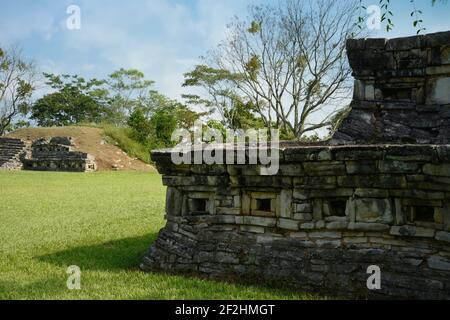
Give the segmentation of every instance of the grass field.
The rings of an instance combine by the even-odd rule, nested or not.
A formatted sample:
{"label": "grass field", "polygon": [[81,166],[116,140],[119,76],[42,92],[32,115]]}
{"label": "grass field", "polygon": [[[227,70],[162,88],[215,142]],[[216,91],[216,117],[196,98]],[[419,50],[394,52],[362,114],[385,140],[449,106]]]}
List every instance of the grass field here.
{"label": "grass field", "polygon": [[[134,172],[106,172],[90,174],[47,173],[33,172],[0,172],[0,299],[309,299],[314,297],[305,294],[262,287],[237,285],[161,274],[145,274],[138,270],[141,258],[163,225],[164,197],[165,191],[158,174]],[[66,270],[69,265],[77,265],[82,269],[81,290],[68,290],[66,285],[67,277]]]}

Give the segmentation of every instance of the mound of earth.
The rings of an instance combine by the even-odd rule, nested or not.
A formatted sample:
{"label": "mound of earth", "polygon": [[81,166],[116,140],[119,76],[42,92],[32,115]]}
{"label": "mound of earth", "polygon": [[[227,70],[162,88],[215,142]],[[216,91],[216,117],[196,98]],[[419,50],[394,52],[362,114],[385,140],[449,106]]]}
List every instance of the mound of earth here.
{"label": "mound of earth", "polygon": [[117,146],[107,143],[104,138],[103,130],[98,128],[86,127],[77,127],[63,127],[41,128],[30,128],[20,129],[7,135],[7,137],[18,138],[29,141],[33,141],[40,138],[63,137],[72,137],[74,140],[74,149],[78,151],[85,152],[95,156],[99,171],[119,170],[122,171],[130,170],[139,171],[155,171],[154,167],[143,162],[138,159],[132,158]]}

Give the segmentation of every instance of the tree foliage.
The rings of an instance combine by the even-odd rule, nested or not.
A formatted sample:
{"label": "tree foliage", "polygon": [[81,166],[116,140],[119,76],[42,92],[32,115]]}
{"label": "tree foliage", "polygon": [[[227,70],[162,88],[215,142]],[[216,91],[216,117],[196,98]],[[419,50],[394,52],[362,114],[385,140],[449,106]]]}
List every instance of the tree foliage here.
{"label": "tree foliage", "polygon": [[107,92],[101,86],[105,83],[96,79],[87,81],[83,78],[78,76],[62,75],[62,76],[46,73],[44,75],[47,80],[46,84],[56,91],[46,95],[35,102],[32,107],[31,112],[31,119],[35,120],[39,126],[64,126],[76,124],[83,122],[91,122],[98,123],[104,118],[108,111],[106,105]]}
{"label": "tree foliage", "polygon": [[282,5],[256,6],[250,7],[250,18],[245,20],[237,18],[228,26],[228,37],[215,49],[210,52],[201,65],[185,75],[185,86],[192,86],[204,89],[201,95],[185,95],[189,103],[200,105],[213,112],[218,112],[226,125],[230,127],[240,126],[247,115],[253,124],[257,118],[267,127],[277,127],[287,136],[300,138],[316,130],[331,125],[330,120],[340,102],[349,95],[351,86],[348,81],[351,73],[345,53],[345,42],[357,29],[354,23],[358,8],[353,1],[311,0],[290,0]]}
{"label": "tree foliage", "polygon": [[35,68],[32,62],[26,61],[21,55],[20,49],[12,48],[8,50],[4,50],[0,48],[0,136],[4,134],[12,127],[15,117],[22,113],[27,113],[29,107],[32,94],[34,90],[34,83],[36,79],[36,75]]}

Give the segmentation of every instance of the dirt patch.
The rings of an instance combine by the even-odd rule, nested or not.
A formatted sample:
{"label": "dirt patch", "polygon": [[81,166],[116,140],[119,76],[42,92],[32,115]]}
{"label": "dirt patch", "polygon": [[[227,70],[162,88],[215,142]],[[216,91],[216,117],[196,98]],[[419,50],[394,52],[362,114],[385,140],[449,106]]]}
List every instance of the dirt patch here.
{"label": "dirt patch", "polygon": [[102,129],[89,127],[57,127],[53,128],[33,128],[21,129],[7,135],[8,137],[19,138],[24,140],[33,141],[40,138],[50,138],[56,136],[69,136],[74,138],[74,148],[79,151],[88,153],[95,156],[98,166],[98,171],[107,171],[116,170],[125,171],[129,170],[136,171],[147,171],[154,172],[156,171],[154,167],[145,163],[138,159],[132,158],[117,146],[107,143],[104,138]]}

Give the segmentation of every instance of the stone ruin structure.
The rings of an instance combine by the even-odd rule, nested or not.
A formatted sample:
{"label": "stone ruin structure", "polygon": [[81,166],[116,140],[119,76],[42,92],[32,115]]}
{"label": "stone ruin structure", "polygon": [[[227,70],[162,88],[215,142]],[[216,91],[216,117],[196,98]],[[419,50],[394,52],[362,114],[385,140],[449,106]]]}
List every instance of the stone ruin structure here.
{"label": "stone ruin structure", "polygon": [[94,156],[73,150],[73,140],[69,137],[54,137],[50,139],[39,139],[31,143],[26,142],[20,139],[0,138],[0,169],[16,170],[53,171],[76,172],[84,172],[95,171],[97,167]]}
{"label": "stone ruin structure", "polygon": [[23,157],[25,153],[26,146],[25,142],[19,139],[3,138],[0,137],[0,169],[7,170],[19,170],[23,168],[23,162],[22,164]]}
{"label": "stone ruin structure", "polygon": [[[293,287],[306,291],[319,292],[338,297],[379,298],[450,299],[450,32],[405,38],[349,40],[347,46],[349,59],[356,80],[351,112],[333,138],[325,145],[307,146],[280,144],[280,169],[276,176],[264,176],[259,165],[174,165],[171,160],[172,150],[153,151],[152,156],[167,188],[166,213],[167,223],[146,255],[141,266],[144,271],[156,270],[190,273],[216,279],[233,279]],[[381,271],[381,290],[368,290],[369,266],[378,266]]]}

